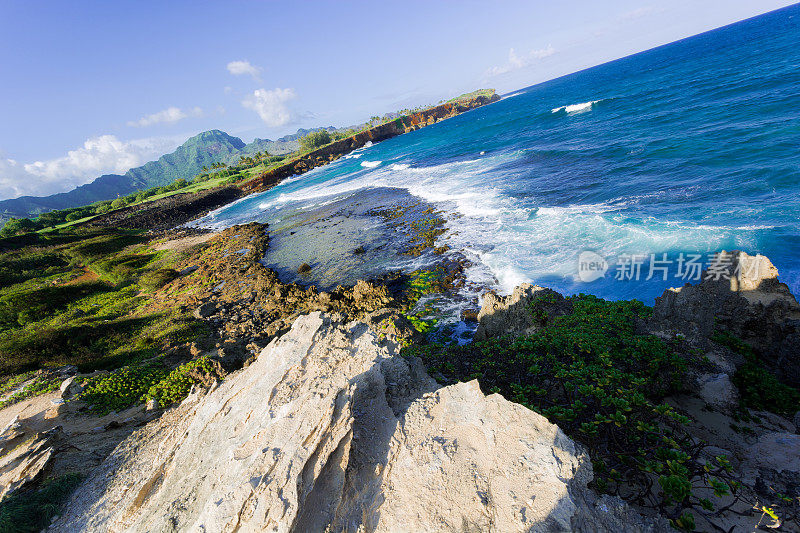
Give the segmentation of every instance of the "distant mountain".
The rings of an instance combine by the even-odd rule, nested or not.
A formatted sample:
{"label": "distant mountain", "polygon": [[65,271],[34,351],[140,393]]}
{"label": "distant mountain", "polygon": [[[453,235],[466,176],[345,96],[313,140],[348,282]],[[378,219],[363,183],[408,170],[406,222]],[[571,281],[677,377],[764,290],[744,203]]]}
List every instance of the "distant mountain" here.
{"label": "distant mountain", "polygon": [[[299,128],[296,133],[284,136],[274,141],[267,139],[261,139],[257,138],[252,142],[246,145],[241,151],[242,155],[247,155],[262,151],[266,151],[272,155],[284,155],[296,151],[300,148],[299,139],[309,133],[325,129],[331,132],[342,131],[348,128],[337,128],[331,126],[309,129]],[[235,155],[232,159],[236,159]]]}
{"label": "distant mountain", "polygon": [[203,166],[210,166],[213,162],[229,161],[235,154],[239,154],[247,145],[240,139],[219,130],[211,130],[192,137],[174,151],[142,166],[130,170],[123,175],[111,174],[101,176],[90,183],[78,187],[68,192],[43,197],[25,196],[14,199],[0,201],[0,222],[4,223],[8,218],[33,216],[53,210],[86,205],[97,201],[113,199],[135,191],[168,184],[179,178],[190,178],[201,172]]}
{"label": "distant mountain", "polygon": [[0,227],[10,218],[33,217],[49,211],[87,205],[97,201],[113,199],[137,191],[168,184],[179,178],[190,179],[215,162],[234,163],[241,156],[265,151],[273,155],[282,155],[299,150],[299,139],[310,132],[326,129],[333,132],[338,130],[331,126],[326,128],[300,129],[295,133],[275,140],[257,138],[247,145],[239,138],[218,130],[207,131],[190,138],[173,152],[136,168],[131,169],[123,175],[111,174],[100,176],[90,183],[82,185],[70,191],[42,197],[28,196],[0,201]]}

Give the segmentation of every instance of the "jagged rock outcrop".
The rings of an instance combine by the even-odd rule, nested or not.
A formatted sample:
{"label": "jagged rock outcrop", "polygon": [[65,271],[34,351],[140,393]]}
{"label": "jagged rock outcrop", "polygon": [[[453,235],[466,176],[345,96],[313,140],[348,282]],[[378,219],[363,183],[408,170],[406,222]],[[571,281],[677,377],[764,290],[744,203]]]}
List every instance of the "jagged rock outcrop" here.
{"label": "jagged rock outcrop", "polygon": [[778,282],[778,269],[763,255],[752,256],[740,251],[727,252],[723,251],[703,274],[700,283],[666,290],[662,296],[656,300],[650,327],[655,330],[683,333],[690,341],[702,343],[716,331],[729,332],[752,345],[765,365],[783,381],[800,387],[800,373],[798,369],[800,349],[800,305],[785,284]]}
{"label": "jagged rock outcrop", "polygon": [[11,492],[21,489],[38,478],[49,464],[54,453],[54,444],[60,432],[60,428],[55,428],[51,431],[33,434],[29,433],[16,418],[0,431],[0,499]]}
{"label": "jagged rock outcrop", "polygon": [[[477,317],[479,324],[473,339],[478,340],[504,335],[529,335],[535,333],[542,325],[537,319],[537,314],[541,316],[541,321],[551,317],[570,313],[570,305],[561,294],[548,288],[523,283],[515,288],[510,296],[499,296],[490,292],[484,295],[481,309]],[[543,312],[532,313],[532,305]]]}
{"label": "jagged rock outcrop", "polygon": [[193,393],[182,404],[127,439],[75,493],[52,531],[430,531],[650,531],[654,529],[620,501],[609,497],[595,498],[585,486],[592,477],[591,463],[581,448],[543,417],[498,395],[483,396],[475,381],[438,389],[419,364],[394,355],[364,323],[340,324],[316,312],[298,319],[288,333],[272,341],[253,364],[234,374],[204,395]]}

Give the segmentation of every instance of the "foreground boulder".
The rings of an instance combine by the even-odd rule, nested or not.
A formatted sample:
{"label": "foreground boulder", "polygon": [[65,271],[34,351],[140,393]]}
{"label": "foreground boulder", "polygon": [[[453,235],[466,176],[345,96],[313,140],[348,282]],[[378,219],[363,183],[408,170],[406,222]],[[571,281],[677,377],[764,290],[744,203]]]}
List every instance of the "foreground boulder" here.
{"label": "foreground boulder", "polygon": [[800,305],[785,284],[778,281],[778,271],[765,255],[751,256],[741,251],[723,252],[717,255],[710,268],[704,271],[700,283],[666,290],[655,302],[651,328],[659,331],[683,333],[691,342],[703,343],[716,332],[726,332],[740,338],[752,346],[763,363],[783,381],[794,386],[800,386],[800,354]]}
{"label": "foreground boulder", "polygon": [[393,355],[363,323],[338,324],[317,313],[299,318],[288,333],[270,343],[255,362],[203,395],[197,393],[123,442],[98,470],[76,492],[51,530],[58,531],[440,531],[650,531],[654,530],[617,498],[596,498],[585,486],[592,478],[591,463],[581,448],[543,417],[498,395],[483,396],[475,381],[438,389],[417,363]]}

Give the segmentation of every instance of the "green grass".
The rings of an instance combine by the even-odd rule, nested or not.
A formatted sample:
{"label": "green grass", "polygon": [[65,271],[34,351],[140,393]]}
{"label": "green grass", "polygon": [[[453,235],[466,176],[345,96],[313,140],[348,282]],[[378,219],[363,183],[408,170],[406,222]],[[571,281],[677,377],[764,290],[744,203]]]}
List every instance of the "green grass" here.
{"label": "green grass", "polygon": [[178,194],[199,192],[200,191],[220,186],[230,179],[227,177],[219,177],[217,178],[213,178],[203,181],[190,183],[190,184],[183,188],[158,194],[147,198],[141,201],[132,203],[131,205],[140,205],[164,198]]}
{"label": "green grass", "polygon": [[78,474],[68,474],[47,480],[37,489],[22,491],[17,491],[0,501],[0,533],[36,533],[47,528],[53,517],[57,515],[62,505],[82,480],[82,476]]}
{"label": "green grass", "polygon": [[37,233],[48,233],[63,229],[69,228],[73,226],[81,224],[93,219],[100,215],[91,215],[72,221],[68,221],[57,225],[44,228],[37,230]]}
{"label": "green grass", "polygon": [[[154,312],[145,310],[149,294],[172,280],[178,273],[169,267],[181,257],[179,253],[166,251],[154,252],[141,244],[145,239],[135,232],[91,231],[76,242],[60,239],[56,235],[36,236],[36,252],[23,248],[0,255],[0,264],[13,264],[21,257],[57,257],[55,274],[46,269],[29,268],[16,278],[17,283],[0,289],[0,376],[10,376],[36,369],[74,364],[84,371],[115,368],[153,357],[172,344],[192,341],[208,332],[205,323],[175,309]],[[99,281],[65,284],[65,279],[83,273],[86,266],[102,277]],[[40,244],[51,240],[55,245],[42,250]]]}

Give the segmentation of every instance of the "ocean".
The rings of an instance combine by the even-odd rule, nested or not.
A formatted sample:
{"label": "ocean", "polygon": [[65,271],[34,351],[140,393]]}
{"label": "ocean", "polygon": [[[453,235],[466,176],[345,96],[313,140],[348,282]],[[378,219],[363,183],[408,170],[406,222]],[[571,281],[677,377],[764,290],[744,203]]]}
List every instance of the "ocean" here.
{"label": "ocean", "polygon": [[[793,6],[511,93],[500,101],[431,126],[374,145],[213,212],[197,224],[217,228],[255,220],[270,223],[274,246],[264,261],[294,282],[298,263],[309,262],[319,274],[312,282],[329,286],[396,269],[407,270],[424,267],[431,258],[398,256],[392,228],[370,213],[376,207],[420,200],[442,211],[448,230],[437,242],[471,261],[467,274],[475,287],[506,293],[525,280],[569,294],[588,293],[611,299],[637,298],[649,304],[667,288],[693,281],[689,265],[706,264],[714,252],[737,249],[767,255],[796,295],[800,290],[800,6]],[[368,253],[355,260],[347,252],[362,244]]]}

